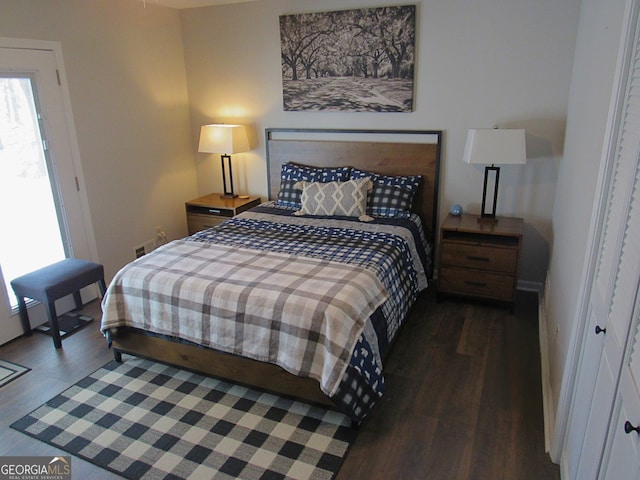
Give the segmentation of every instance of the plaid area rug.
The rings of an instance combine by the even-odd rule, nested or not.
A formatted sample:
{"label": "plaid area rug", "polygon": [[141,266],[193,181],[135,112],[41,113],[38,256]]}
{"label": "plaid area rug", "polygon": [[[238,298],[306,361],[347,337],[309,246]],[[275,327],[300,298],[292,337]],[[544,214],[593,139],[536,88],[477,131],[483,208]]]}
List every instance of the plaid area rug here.
{"label": "plaid area rug", "polygon": [[0,387],[5,385],[31,370],[32,369],[4,360],[0,360]]}
{"label": "plaid area rug", "polygon": [[332,479],[339,468],[355,435],[348,417],[340,413],[146,360],[128,357],[124,363],[111,362],[16,422],[11,427],[129,479],[231,479]]}

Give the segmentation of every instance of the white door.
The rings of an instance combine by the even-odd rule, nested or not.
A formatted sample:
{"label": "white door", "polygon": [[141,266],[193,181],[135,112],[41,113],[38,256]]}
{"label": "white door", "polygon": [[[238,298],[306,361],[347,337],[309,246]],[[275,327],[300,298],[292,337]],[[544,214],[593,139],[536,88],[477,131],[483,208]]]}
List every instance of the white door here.
{"label": "white door", "polygon": [[[596,328],[601,328],[599,320],[602,316],[591,307],[587,314],[588,319],[584,341],[582,360],[579,369],[579,373],[575,395],[578,401],[574,402],[571,414],[571,420],[569,424],[570,432],[565,450],[566,462],[568,469],[568,478],[577,479],[577,471],[583,446],[588,423],[601,422],[606,426],[608,418],[590,415],[591,406],[595,404],[602,404],[603,398],[597,398],[594,402],[594,398],[606,394],[603,388],[595,388],[599,370],[601,366],[602,353],[604,346],[604,333],[600,331],[599,335],[594,335]],[[593,430],[596,426],[590,424],[589,429]],[[591,460],[597,462],[598,458]]]}
{"label": "white door", "polygon": [[605,447],[611,443],[610,430],[616,428],[611,418],[622,414],[617,393],[636,300],[640,270],[640,192],[638,185],[640,168],[640,44],[638,40],[638,2],[633,2],[625,39],[627,43],[621,62],[621,89],[615,102],[606,176],[606,189],[603,196],[600,211],[602,228],[597,243],[597,259],[589,296],[588,315],[590,321],[584,344],[586,357],[582,361],[578,387],[576,391],[569,435],[569,439],[580,439],[579,451],[568,447],[570,477],[574,479],[619,478],[624,477],[609,477],[606,469],[601,469]]}
{"label": "white door", "polygon": [[[70,110],[63,86],[58,52],[47,43],[46,48],[26,48],[22,43],[15,48],[8,39],[0,39],[0,203],[0,224],[3,228],[0,243],[0,345],[22,334],[15,299],[9,285],[10,279],[67,257],[93,259],[95,249],[82,179]],[[29,313],[32,327],[47,320],[43,308],[32,308]],[[71,299],[64,299],[60,306],[62,312],[74,306]]]}
{"label": "white door", "polygon": [[640,472],[640,392],[638,388],[640,380],[640,352],[638,348],[640,340],[640,295],[638,295],[636,303],[636,312],[634,316],[635,333],[632,344],[627,350],[627,359],[623,366],[614,409],[614,414],[609,431],[608,446],[602,466],[600,478],[616,480],[638,480]]}

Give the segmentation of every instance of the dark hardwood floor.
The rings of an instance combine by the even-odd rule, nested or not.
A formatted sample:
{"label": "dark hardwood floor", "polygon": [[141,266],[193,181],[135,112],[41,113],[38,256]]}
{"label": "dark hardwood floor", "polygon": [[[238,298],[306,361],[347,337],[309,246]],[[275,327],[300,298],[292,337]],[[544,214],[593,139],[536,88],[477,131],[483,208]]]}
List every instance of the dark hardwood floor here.
{"label": "dark hardwood floor", "polygon": [[[431,479],[435,480],[464,479],[490,480],[515,479],[555,480],[560,478],[558,465],[553,465],[544,450],[544,442],[537,318],[537,295],[519,291],[515,312],[486,305],[465,303],[449,300],[436,304],[432,294],[423,295],[415,306],[410,319],[400,332],[386,363],[387,392],[360,429],[357,439],[335,480],[370,479]],[[0,456],[59,455],[63,452],[9,428],[10,424],[112,359],[99,330],[99,302],[93,302],[85,307],[85,312],[96,318],[92,324],[63,340],[63,349],[56,351],[50,337],[35,332],[31,337],[22,337],[0,347],[0,358],[32,368],[30,372],[0,389]],[[74,457],[72,467],[74,479],[116,479],[120,477]]]}

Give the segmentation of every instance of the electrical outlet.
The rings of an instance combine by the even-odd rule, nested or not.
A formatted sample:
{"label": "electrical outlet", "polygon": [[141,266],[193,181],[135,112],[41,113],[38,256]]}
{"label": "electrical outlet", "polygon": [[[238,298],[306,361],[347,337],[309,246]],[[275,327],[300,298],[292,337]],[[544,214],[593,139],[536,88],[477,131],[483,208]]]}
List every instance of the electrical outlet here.
{"label": "electrical outlet", "polygon": [[155,244],[154,240],[147,240],[147,241],[138,245],[133,247],[134,260],[135,259],[139,258],[150,252],[155,249]]}

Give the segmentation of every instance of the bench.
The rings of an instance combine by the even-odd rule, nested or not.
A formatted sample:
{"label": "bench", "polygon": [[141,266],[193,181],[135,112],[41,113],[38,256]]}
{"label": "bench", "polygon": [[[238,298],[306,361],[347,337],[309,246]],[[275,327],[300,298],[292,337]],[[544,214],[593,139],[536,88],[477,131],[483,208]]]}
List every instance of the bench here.
{"label": "bench", "polygon": [[[46,305],[49,324],[48,330],[43,330],[52,336],[54,345],[57,349],[62,347],[62,339],[72,332],[67,331],[61,336],[59,323],[55,305],[55,301],[68,295],[73,294],[76,310],[82,309],[83,305],[79,290],[96,282],[103,297],[106,291],[103,265],[85,260],[73,258],[68,258],[14,279],[10,282],[13,290],[18,300],[19,312],[24,334],[28,336],[32,331],[29,320],[25,297],[39,301]],[[76,328],[80,326],[83,319],[77,319]],[[87,323],[92,319],[87,317],[83,320]]]}

